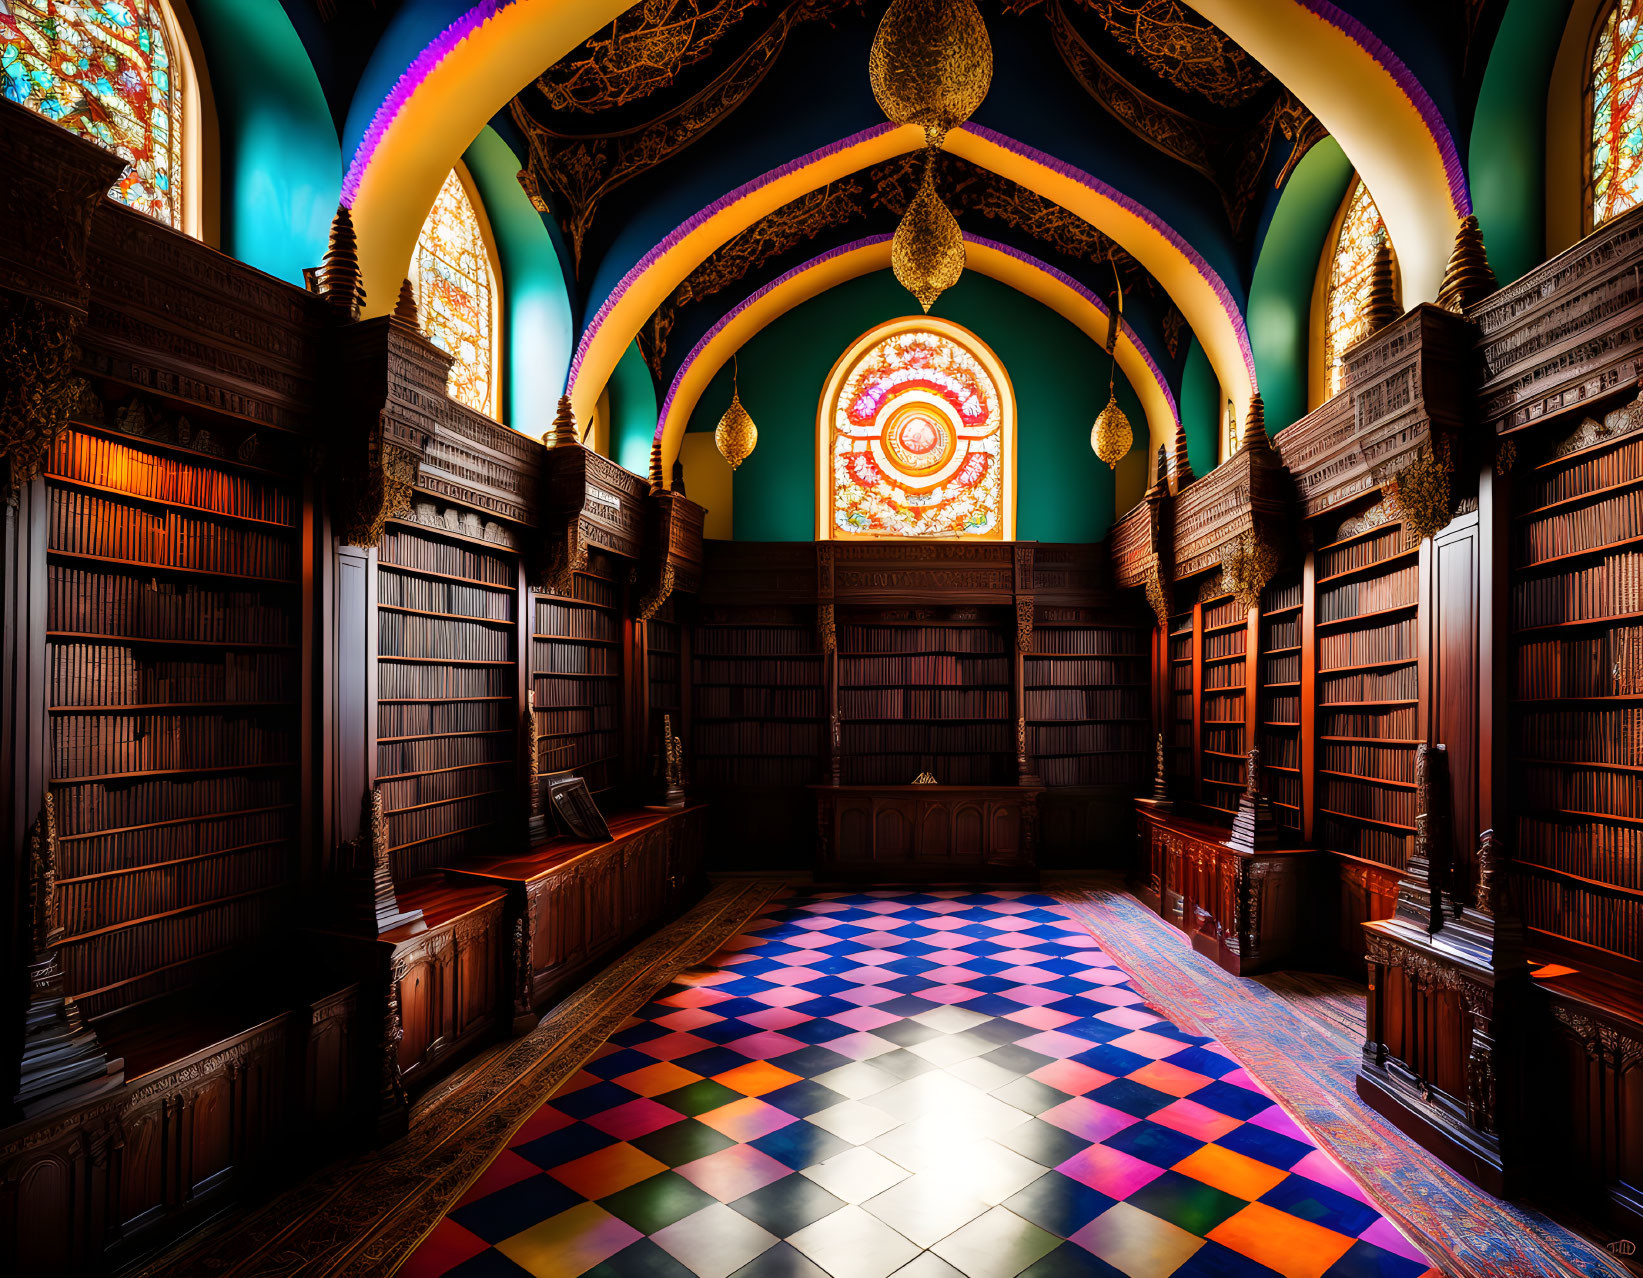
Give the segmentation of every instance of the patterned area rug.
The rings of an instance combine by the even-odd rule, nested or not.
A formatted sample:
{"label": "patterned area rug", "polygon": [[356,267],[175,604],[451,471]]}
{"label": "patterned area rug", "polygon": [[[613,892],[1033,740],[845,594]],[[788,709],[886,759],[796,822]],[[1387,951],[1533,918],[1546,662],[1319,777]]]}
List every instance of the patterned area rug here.
{"label": "patterned area rug", "polygon": [[[1002,892],[794,893],[774,902],[702,966],[682,973],[614,1031],[575,1075],[523,1122],[398,1270],[408,1278],[535,1275],[539,1278],[955,1278],[1059,1278],[1063,1275],[1127,1275],[1131,1278],[1429,1278],[1438,1272],[1365,1191],[1213,1037],[1148,1000],[1075,913],[1048,895]],[[1104,911],[1100,899],[1078,892],[1078,916]]]}
{"label": "patterned area rug", "polygon": [[1291,974],[1241,981],[1192,951],[1183,934],[1141,904],[1113,879],[1057,882],[1056,896],[1092,929],[1152,1006],[1166,1009],[1176,1025],[1217,1038],[1274,1094],[1320,1146],[1360,1175],[1372,1203],[1398,1221],[1453,1278],[1541,1278],[1576,1275],[1622,1278],[1631,1272],[1599,1248],[1534,1209],[1496,1199],[1477,1188],[1402,1135],[1358,1098],[1355,1089],[1363,1023],[1361,1008],[1347,1028],[1353,1000],[1336,981]]}

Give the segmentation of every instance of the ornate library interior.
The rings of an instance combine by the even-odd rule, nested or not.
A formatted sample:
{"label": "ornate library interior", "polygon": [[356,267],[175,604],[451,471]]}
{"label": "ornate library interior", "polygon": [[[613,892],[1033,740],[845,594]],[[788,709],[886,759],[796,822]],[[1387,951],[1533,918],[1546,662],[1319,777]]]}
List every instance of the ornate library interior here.
{"label": "ornate library interior", "polygon": [[1637,1278],[1643,1262],[1643,0],[0,0],[0,1274],[72,1278]]}

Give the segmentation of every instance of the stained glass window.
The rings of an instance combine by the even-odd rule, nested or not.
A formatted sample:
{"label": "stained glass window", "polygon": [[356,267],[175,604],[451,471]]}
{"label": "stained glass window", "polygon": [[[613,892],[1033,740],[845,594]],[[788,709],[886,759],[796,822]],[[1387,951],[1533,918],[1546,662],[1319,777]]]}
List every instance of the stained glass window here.
{"label": "stained glass window", "polygon": [[1615,0],[1599,24],[1593,46],[1588,101],[1590,128],[1589,204],[1591,226],[1595,226],[1643,201],[1643,111],[1639,99],[1643,89],[1643,0]]}
{"label": "stained glass window", "polygon": [[0,0],[0,68],[6,96],[94,141],[124,159],[131,166],[110,193],[113,198],[177,228],[184,229],[185,133],[182,50],[160,0]]}
{"label": "stained glass window", "polygon": [[1343,217],[1330,268],[1324,336],[1324,350],[1328,397],[1342,390],[1345,351],[1365,334],[1367,309],[1374,259],[1387,237],[1386,227],[1363,181],[1356,182]]}
{"label": "stained glass window", "polygon": [[958,326],[921,319],[894,322],[861,339],[834,369],[821,404],[820,434],[826,518],[819,532],[823,538],[918,537],[1000,540],[1013,536],[1014,404],[1007,378],[986,346]]}
{"label": "stained glass window", "polygon": [[418,238],[411,274],[424,331],[437,346],[454,356],[448,388],[452,397],[477,411],[496,417],[497,289],[484,227],[461,174],[454,169],[446,178]]}

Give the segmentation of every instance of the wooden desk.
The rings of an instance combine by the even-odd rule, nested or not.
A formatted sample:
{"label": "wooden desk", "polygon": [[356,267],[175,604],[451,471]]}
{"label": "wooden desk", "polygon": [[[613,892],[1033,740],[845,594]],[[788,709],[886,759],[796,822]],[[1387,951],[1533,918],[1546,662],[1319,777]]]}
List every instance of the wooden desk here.
{"label": "wooden desk", "polygon": [[1316,890],[1322,855],[1307,847],[1244,852],[1226,845],[1229,829],[1187,809],[1164,811],[1139,803],[1144,873],[1135,888],[1145,902],[1188,934],[1193,947],[1235,975],[1245,975],[1293,964],[1313,947],[1313,930],[1305,913],[1317,901]]}
{"label": "wooden desk", "polygon": [[506,895],[511,962],[510,999],[514,1033],[525,1032],[536,1023],[538,1010],[550,1004],[594,963],[678,909],[700,886],[702,869],[705,805],[676,810],[652,808],[610,816],[611,841],[593,844],[560,837],[539,843],[523,854],[469,859],[446,871],[451,882]]}
{"label": "wooden desk", "polygon": [[899,786],[811,786],[818,802],[817,878],[886,883],[943,881],[1005,883],[1036,882],[1037,803],[1042,789],[1016,786],[903,785]]}

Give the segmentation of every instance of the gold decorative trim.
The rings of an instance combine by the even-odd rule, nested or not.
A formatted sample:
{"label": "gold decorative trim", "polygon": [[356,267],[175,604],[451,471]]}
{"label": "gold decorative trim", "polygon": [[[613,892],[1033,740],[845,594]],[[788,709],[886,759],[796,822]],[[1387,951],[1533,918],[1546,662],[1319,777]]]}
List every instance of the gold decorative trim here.
{"label": "gold decorative trim", "polygon": [[22,488],[44,471],[53,443],[65,428],[86,384],[73,373],[80,353],[75,339],[80,320],[70,312],[48,306],[35,299],[7,293],[0,295],[0,463],[6,467],[7,502],[15,504]]}

